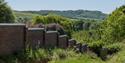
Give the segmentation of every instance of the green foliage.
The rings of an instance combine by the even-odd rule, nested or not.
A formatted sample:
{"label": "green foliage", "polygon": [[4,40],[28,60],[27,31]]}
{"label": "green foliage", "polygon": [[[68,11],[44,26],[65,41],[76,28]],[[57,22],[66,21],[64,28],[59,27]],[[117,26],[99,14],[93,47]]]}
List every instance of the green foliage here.
{"label": "green foliage", "polygon": [[91,43],[89,43],[89,47],[94,48],[103,48],[101,47],[105,44],[103,42],[99,41],[94,41]]}
{"label": "green foliage", "polygon": [[12,10],[11,9],[4,0],[0,0],[0,23],[10,23],[15,21],[15,17]]}
{"label": "green foliage", "polygon": [[48,63],[94,63],[92,62],[97,63],[103,63],[103,61],[98,58],[94,53],[88,52],[90,54],[84,54],[76,53],[72,50],[62,50],[67,52],[64,53],[68,55],[67,56],[65,59],[54,59]]}
{"label": "green foliage", "polygon": [[37,16],[34,18],[33,18],[32,22],[33,20],[33,25],[41,23],[45,24],[56,23],[61,25],[61,27],[62,25],[64,29],[67,33],[70,38],[72,33],[74,23],[71,19],[60,16],[54,15],[48,15],[46,16]]}
{"label": "green foliage", "polygon": [[117,51],[121,50],[122,46],[121,48],[122,44],[125,44],[121,41],[123,41],[125,37],[125,6],[121,6],[120,8],[116,9],[113,13],[108,16],[108,18],[104,21],[102,22],[104,23],[100,23],[99,27],[92,32],[91,31],[91,35],[89,34],[90,30],[85,32],[86,31],[78,32],[73,34],[73,39],[74,37],[77,41],[86,43],[90,46],[89,47],[95,50],[97,51],[95,52],[99,52],[99,48],[100,49],[104,47],[108,48],[108,51],[110,51],[110,53],[119,52]]}
{"label": "green foliage", "polygon": [[[72,23],[73,22],[69,19],[61,16],[53,15],[48,15],[46,16],[37,16],[34,18],[33,19],[33,24],[37,24],[41,23],[45,24],[54,23],[59,23],[61,25],[66,27],[64,28],[70,28],[70,27]],[[66,25],[67,26],[65,26],[65,25]]]}
{"label": "green foliage", "polygon": [[38,14],[26,13],[21,12],[17,11],[14,11],[14,13],[16,17],[16,22],[19,23],[25,23],[33,20],[31,19],[36,16],[41,16]]}
{"label": "green foliage", "polygon": [[99,31],[95,30],[85,30],[81,31],[73,32],[72,36],[73,38],[74,39],[81,43],[88,43],[86,44],[91,43],[94,41],[98,41],[100,38],[100,36],[97,32]]}
{"label": "green foliage", "polygon": [[60,23],[58,22],[65,20],[63,18],[58,16],[53,16],[50,15],[46,16],[36,16],[33,20],[33,24],[37,24],[41,23],[45,24],[54,23]]}
{"label": "green foliage", "polygon": [[91,41],[89,41],[90,39],[88,31],[80,31],[78,32],[74,32],[72,36],[74,39],[81,43],[86,43]]}
{"label": "green foliage", "polygon": [[[105,62],[106,63],[124,63],[125,61],[125,53],[124,55],[125,52],[124,47],[121,49],[124,49],[120,51],[116,54],[111,57],[112,58]],[[125,45],[124,44],[124,46],[125,46]]]}
{"label": "green foliage", "polygon": [[125,6],[121,6],[121,7],[117,9],[110,15],[109,16],[106,20],[102,25],[102,30],[101,28],[102,34],[102,40],[109,43],[110,42],[111,43],[115,42],[119,42],[123,40],[125,37],[125,16],[124,9],[125,11]]}
{"label": "green foliage", "polygon": [[43,49],[39,49],[37,50],[29,50],[29,53],[27,50],[27,60],[34,60],[47,58],[48,53]]}
{"label": "green foliage", "polygon": [[0,57],[0,63],[44,63],[47,58],[49,58],[49,60],[47,60],[47,63],[122,63],[124,62],[125,54],[124,55],[125,51],[123,47],[122,49],[124,50],[116,54],[111,56],[111,59],[107,60],[108,61],[103,61],[99,58],[96,56],[97,55],[91,52],[89,52],[82,54],[74,52],[74,50],[69,49],[63,50],[65,49],[52,49],[50,50],[46,49],[48,50],[44,49],[39,49],[32,51],[34,50],[28,49],[25,53],[21,52],[19,53],[21,54],[16,55],[12,55],[8,56]]}
{"label": "green foliage", "polygon": [[53,59],[63,59],[67,57],[66,51],[64,51],[61,49],[56,49],[52,51],[53,55]]}
{"label": "green foliage", "polygon": [[114,43],[112,44],[111,44],[103,46],[104,47],[108,48],[108,49],[110,53],[115,52],[117,52],[121,50],[124,46],[123,44],[125,43]]}

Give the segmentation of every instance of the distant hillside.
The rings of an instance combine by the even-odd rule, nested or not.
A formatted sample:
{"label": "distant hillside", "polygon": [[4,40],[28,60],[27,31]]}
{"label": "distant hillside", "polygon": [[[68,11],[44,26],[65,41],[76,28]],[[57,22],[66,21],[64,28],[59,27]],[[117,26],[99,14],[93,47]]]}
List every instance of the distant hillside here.
{"label": "distant hillside", "polygon": [[22,12],[18,11],[14,11],[14,13],[16,17],[16,22],[17,22],[21,21],[19,22],[26,21],[31,21],[32,18],[36,16],[41,16],[39,14],[35,14],[27,12],[27,13]]}
{"label": "distant hillside", "polygon": [[28,13],[33,14],[37,15],[35,14],[39,15],[43,15],[54,14],[59,15],[70,18],[77,19],[85,19],[83,18],[92,19],[103,19],[108,15],[106,14],[105,14],[100,11],[96,11],[82,10],[71,10],[63,11],[49,10],[42,10],[38,11],[18,11],[18,12],[16,11],[19,15],[19,12],[21,13],[25,13],[23,14]]}
{"label": "distant hillside", "polygon": [[27,13],[22,12],[18,11],[16,11],[13,13],[17,16],[15,17],[21,17],[19,18],[24,17],[29,18],[29,19],[35,16],[41,16],[39,14],[35,14],[27,12]]}

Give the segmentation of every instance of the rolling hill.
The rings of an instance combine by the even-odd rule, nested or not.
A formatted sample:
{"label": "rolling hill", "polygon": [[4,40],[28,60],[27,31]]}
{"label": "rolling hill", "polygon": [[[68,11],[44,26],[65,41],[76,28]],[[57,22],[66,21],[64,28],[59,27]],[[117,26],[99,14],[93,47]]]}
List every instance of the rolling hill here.
{"label": "rolling hill", "polygon": [[90,19],[98,19],[102,20],[106,18],[107,14],[100,12],[102,11],[97,11],[83,10],[69,10],[65,11],[51,10],[41,10],[39,11],[15,11],[15,14],[18,16],[27,16],[31,17],[39,15],[43,15],[54,14],[66,17],[74,19],[87,19],[85,18]]}

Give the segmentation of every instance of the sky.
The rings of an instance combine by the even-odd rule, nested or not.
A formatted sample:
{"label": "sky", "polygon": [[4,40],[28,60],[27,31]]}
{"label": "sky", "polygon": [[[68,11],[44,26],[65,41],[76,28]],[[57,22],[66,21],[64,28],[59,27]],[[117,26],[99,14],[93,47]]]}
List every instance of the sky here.
{"label": "sky", "polygon": [[86,10],[95,10],[102,11],[104,13],[110,13],[117,8],[122,5],[125,4],[125,0],[4,0],[9,3],[7,4],[10,5],[12,9],[21,11],[28,10],[77,10],[81,9]]}

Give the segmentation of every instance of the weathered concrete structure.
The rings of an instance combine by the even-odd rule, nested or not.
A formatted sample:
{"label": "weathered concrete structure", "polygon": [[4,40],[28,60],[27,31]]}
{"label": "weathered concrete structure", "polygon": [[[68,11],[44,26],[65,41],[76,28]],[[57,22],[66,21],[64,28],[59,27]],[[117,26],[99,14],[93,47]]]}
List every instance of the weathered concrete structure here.
{"label": "weathered concrete structure", "polygon": [[68,46],[68,39],[67,35],[61,35],[60,37],[59,35],[58,47],[61,48],[67,48]]}
{"label": "weathered concrete structure", "polygon": [[26,29],[24,24],[0,24],[0,55],[5,55],[14,53],[18,51],[22,51],[24,49],[25,41],[25,29]]}
{"label": "weathered concrete structure", "polygon": [[59,37],[59,33],[56,31],[45,31],[45,29],[41,28],[26,28],[25,24],[9,24],[5,23],[7,24],[3,23],[3,25],[1,22],[0,27],[0,56],[3,55],[13,54],[14,53],[19,52],[26,49],[26,47],[33,48],[31,49],[44,48],[42,47],[48,48],[52,48],[57,47],[62,48],[66,48],[70,45],[71,46],[75,46],[75,43],[77,43],[73,40],[68,40],[68,39],[67,35],[60,35]]}
{"label": "weathered concrete structure", "polygon": [[43,47],[44,43],[44,29],[42,28],[28,28],[26,35],[27,33],[27,41],[26,39],[27,46],[28,44],[31,48],[35,49],[38,48]]}
{"label": "weathered concrete structure", "polygon": [[72,48],[73,47],[76,45],[76,40],[72,39],[68,40],[68,46]]}
{"label": "weathered concrete structure", "polygon": [[45,47],[56,47],[58,43],[58,32],[56,31],[47,31],[45,34]]}

